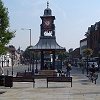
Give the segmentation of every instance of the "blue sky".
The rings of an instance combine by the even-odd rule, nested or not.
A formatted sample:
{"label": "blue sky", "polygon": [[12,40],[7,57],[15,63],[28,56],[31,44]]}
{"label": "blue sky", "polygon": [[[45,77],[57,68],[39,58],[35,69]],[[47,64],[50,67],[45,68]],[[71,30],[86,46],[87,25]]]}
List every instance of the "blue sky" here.
{"label": "blue sky", "polygon": [[25,50],[25,49],[29,44],[29,31],[27,30],[21,30],[21,28],[31,28],[32,30],[32,45],[34,45],[38,42],[40,34],[40,27],[41,21],[40,16],[44,15],[43,14],[43,12],[46,7],[46,5],[47,1],[49,1],[49,6],[52,10],[52,14],[56,17],[55,23],[56,27],[56,40],[58,44],[64,47],[66,47],[66,51],[67,50],[71,48],[75,49],[75,48],[79,47],[79,41],[85,37],[84,35],[88,28],[90,26],[96,22],[100,21],[100,0],[7,0],[2,0],[5,6],[6,7],[8,8],[10,21],[10,29],[12,30],[16,30],[16,37],[11,40],[10,44],[14,45],[16,48],[21,47],[21,49]]}

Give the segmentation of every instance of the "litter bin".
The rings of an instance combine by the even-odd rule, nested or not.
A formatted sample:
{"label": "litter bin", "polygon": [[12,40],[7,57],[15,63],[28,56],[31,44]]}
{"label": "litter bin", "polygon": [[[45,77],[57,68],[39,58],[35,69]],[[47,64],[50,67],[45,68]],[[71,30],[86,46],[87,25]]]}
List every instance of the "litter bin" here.
{"label": "litter bin", "polygon": [[4,76],[2,74],[0,77],[0,86],[4,86]]}
{"label": "litter bin", "polygon": [[10,89],[13,85],[13,76],[5,76],[4,83],[5,88],[6,87],[10,87]]}

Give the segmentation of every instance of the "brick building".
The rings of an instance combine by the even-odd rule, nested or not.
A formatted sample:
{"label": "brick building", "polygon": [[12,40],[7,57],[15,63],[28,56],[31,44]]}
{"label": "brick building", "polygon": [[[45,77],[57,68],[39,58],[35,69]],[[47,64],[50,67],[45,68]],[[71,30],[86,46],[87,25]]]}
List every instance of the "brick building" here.
{"label": "brick building", "polygon": [[93,25],[90,26],[92,27],[88,27],[88,30],[85,35],[86,35],[87,39],[87,47],[93,50],[93,56],[97,57],[100,50],[100,21],[98,22],[97,22]]}

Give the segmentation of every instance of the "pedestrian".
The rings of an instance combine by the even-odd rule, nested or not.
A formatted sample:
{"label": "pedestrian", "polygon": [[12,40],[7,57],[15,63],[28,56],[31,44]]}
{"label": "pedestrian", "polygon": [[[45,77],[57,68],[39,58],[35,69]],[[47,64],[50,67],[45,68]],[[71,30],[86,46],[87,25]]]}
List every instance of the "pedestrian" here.
{"label": "pedestrian", "polygon": [[4,70],[0,65],[0,75],[4,75]]}
{"label": "pedestrian", "polygon": [[82,74],[84,74],[84,63],[82,61],[81,63],[80,66],[81,64]]}
{"label": "pedestrian", "polygon": [[62,72],[59,68],[58,70],[59,76],[63,75],[62,74]]}
{"label": "pedestrian", "polygon": [[91,72],[94,73],[95,73],[95,67],[94,62],[92,65]]}
{"label": "pedestrian", "polygon": [[45,70],[49,69],[48,68],[46,62],[44,65]]}
{"label": "pedestrian", "polygon": [[35,73],[38,74],[38,70],[36,66]]}
{"label": "pedestrian", "polygon": [[70,77],[70,72],[72,68],[71,69],[71,64],[69,62],[67,66],[66,67],[67,71],[66,75],[67,73],[67,77]]}

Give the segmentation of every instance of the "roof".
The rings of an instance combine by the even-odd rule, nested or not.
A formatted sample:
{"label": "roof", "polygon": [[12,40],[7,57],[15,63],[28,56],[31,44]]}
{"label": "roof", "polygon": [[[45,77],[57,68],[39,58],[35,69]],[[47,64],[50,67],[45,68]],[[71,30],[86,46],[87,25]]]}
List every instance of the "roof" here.
{"label": "roof", "polygon": [[83,39],[79,41],[81,42],[87,41],[87,38],[85,38]]}
{"label": "roof", "polygon": [[48,36],[44,36],[46,37],[41,36],[38,43],[36,45],[32,47],[30,47],[30,49],[37,50],[65,50],[65,48],[60,46],[61,45],[57,45],[59,44],[56,42],[56,37],[54,36],[55,37]]}

